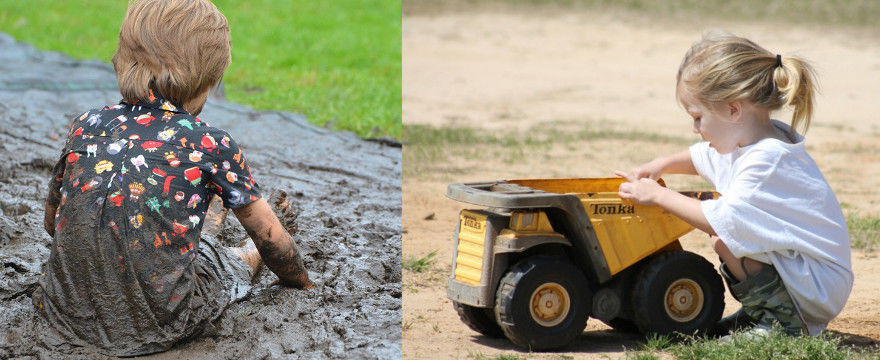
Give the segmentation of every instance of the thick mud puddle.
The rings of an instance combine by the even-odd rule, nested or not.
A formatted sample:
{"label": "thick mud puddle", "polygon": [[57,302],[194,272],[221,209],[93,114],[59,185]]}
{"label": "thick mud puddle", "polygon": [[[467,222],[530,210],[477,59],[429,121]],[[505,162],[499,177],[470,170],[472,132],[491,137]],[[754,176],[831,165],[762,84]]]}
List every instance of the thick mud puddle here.
{"label": "thick mud puddle", "polygon": [[[211,333],[177,345],[172,350],[151,357],[162,358],[399,358],[401,353],[401,273],[400,269],[401,213],[401,149],[396,145],[362,140],[351,134],[334,132],[307,124],[303,116],[278,112],[263,112],[212,98],[199,118],[230,132],[246,152],[252,170],[266,197],[274,195],[271,202],[287,228],[299,227],[295,236],[317,289],[303,291],[274,285],[277,277],[265,268],[251,296],[227,309]],[[86,110],[120,101],[112,68],[103,62],[73,60],[56,53],[40,52],[0,32],[0,357],[36,357],[49,358],[101,356],[90,348],[50,348],[37,342],[30,296],[49,253],[47,245],[51,240],[41,225],[49,173],[59,155],[69,120]],[[234,216],[226,218],[219,238],[228,246],[236,245],[247,236]]]}

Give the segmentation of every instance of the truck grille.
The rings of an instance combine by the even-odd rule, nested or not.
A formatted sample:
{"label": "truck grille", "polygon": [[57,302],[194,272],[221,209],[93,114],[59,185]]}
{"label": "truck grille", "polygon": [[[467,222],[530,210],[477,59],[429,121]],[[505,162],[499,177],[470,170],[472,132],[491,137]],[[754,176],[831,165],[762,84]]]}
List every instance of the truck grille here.
{"label": "truck grille", "polygon": [[454,274],[457,281],[471,285],[480,285],[485,244],[487,217],[485,215],[464,210],[460,215],[461,226],[459,231]]}

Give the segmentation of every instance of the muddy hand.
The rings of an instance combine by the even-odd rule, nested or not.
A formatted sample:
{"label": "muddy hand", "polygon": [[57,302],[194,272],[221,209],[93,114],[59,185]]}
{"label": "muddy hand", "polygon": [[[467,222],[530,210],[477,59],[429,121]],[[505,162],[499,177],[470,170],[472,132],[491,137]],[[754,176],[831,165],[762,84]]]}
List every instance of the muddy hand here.
{"label": "muddy hand", "polygon": [[289,281],[279,278],[278,283],[284,286],[293,287],[299,289],[307,290],[314,289],[315,286],[308,277],[307,273],[303,273],[301,277],[294,282]]}
{"label": "muddy hand", "polygon": [[309,278],[298,248],[288,231],[282,225],[270,206],[265,199],[261,198],[256,201],[235,209],[233,211],[253,241],[266,266],[281,279],[281,284],[303,289],[310,289],[314,287]]}

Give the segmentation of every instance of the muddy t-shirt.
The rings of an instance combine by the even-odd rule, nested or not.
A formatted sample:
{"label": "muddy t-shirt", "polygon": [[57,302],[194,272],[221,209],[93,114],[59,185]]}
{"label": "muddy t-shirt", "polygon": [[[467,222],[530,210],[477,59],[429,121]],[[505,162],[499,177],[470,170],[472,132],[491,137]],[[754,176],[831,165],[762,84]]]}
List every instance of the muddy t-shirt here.
{"label": "muddy t-shirt", "polygon": [[72,122],[67,142],[50,187],[61,191],[61,198],[55,220],[55,234],[50,256],[34,296],[34,304],[46,320],[68,340],[87,343],[111,350],[116,354],[133,354],[161,351],[193,331],[203,320],[216,318],[205,313],[217,309],[215,302],[229,301],[211,293],[220,287],[205,283],[216,280],[197,275],[200,233],[210,198],[217,193],[228,208],[235,208],[259,199],[260,195],[241,150],[225,131],[208,125],[177,106],[151,93],[150,98],[131,104],[124,103],[84,113]]}

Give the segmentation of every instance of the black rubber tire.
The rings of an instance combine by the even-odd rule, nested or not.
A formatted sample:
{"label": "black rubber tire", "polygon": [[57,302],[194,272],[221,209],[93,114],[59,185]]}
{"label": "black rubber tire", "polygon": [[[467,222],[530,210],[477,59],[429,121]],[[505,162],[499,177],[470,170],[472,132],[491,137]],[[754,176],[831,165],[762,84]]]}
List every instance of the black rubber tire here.
{"label": "black rubber tire", "polygon": [[[724,287],[720,276],[706,259],[696,254],[685,251],[671,251],[662,254],[648,262],[637,278],[633,291],[634,323],[642,333],[672,334],[677,333],[687,335],[708,333],[720,319],[724,308]],[[672,284],[689,280],[696,283],[703,295],[703,305],[689,313],[699,312],[694,318],[686,321],[677,321],[667,312],[665,302],[666,293]]]}
{"label": "black rubber tire", "polygon": [[615,318],[608,321],[601,321],[612,328],[616,331],[628,333],[638,333],[639,329],[633,321],[628,319],[620,318]]}
{"label": "black rubber tire", "polygon": [[453,301],[453,306],[463,323],[473,330],[485,336],[493,338],[501,338],[505,335],[495,319],[494,308],[479,308]]}
{"label": "black rubber tire", "polygon": [[[592,294],[586,278],[581,270],[576,267],[566,258],[546,256],[529,257],[519,262],[510,269],[501,280],[496,293],[495,313],[499,325],[508,339],[518,346],[534,351],[560,348],[568,344],[583,332],[592,306]],[[567,314],[558,324],[548,327],[543,326],[533,319],[530,308],[532,294],[544,284],[556,283],[568,293],[570,306]]]}

